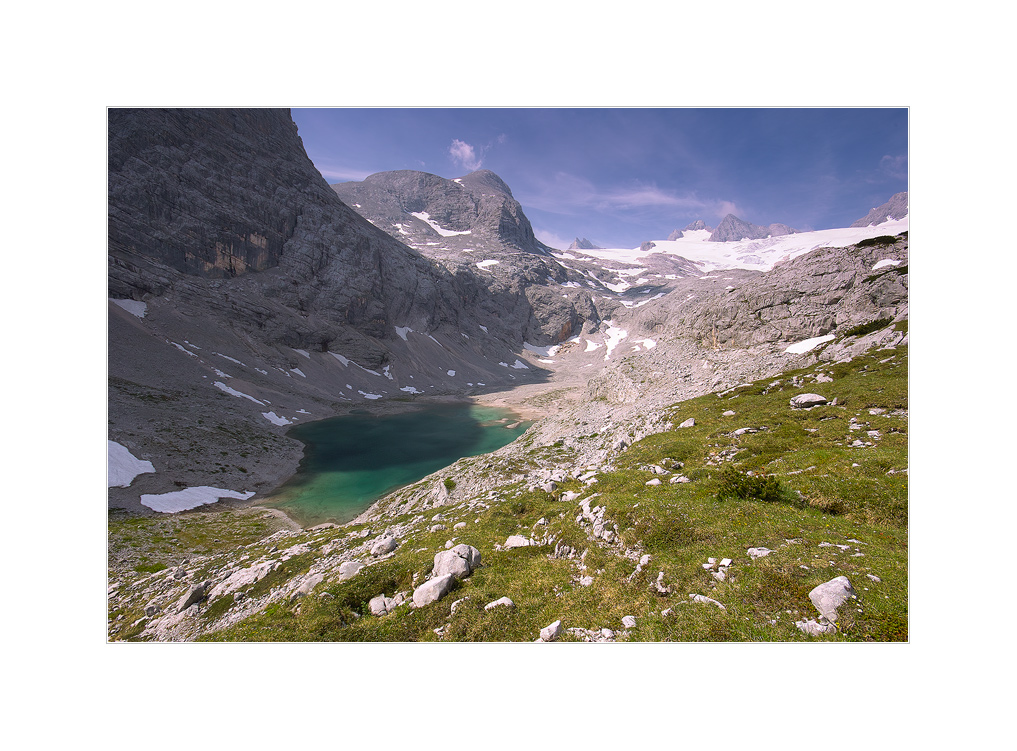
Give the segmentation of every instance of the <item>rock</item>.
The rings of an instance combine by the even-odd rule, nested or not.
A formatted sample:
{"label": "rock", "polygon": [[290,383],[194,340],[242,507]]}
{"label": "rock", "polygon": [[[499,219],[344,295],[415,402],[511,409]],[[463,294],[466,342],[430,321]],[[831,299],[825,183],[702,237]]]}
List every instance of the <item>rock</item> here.
{"label": "rock", "polygon": [[592,576],[583,576],[579,581],[580,586],[588,587],[593,584],[594,580]]}
{"label": "rock", "polygon": [[728,410],[724,412],[721,414],[724,416],[735,416],[735,412],[731,410]]}
{"label": "rock", "polygon": [[393,552],[398,546],[397,540],[393,537],[381,537],[374,545],[371,550],[371,556],[381,556]]}
{"label": "rock", "polygon": [[690,479],[686,476],[682,475],[676,475],[669,480],[670,484],[689,483]]}
{"label": "rock", "polygon": [[732,560],[733,559],[725,558],[720,561],[719,566],[723,568],[728,567],[732,564]]}
{"label": "rock", "polygon": [[679,424],[678,428],[687,428],[692,427],[696,424],[694,418],[689,418]]}
{"label": "rock", "polygon": [[529,546],[533,544],[532,540],[520,535],[510,535],[502,547],[505,549],[510,549]]}
{"label": "rock", "polygon": [[364,566],[364,564],[358,561],[348,561],[342,563],[339,568],[339,580],[342,581],[349,579],[358,573]]}
{"label": "rock", "polygon": [[181,613],[192,605],[201,601],[205,595],[206,583],[203,582],[191,588],[187,594],[178,602],[177,613]]}
{"label": "rock", "polygon": [[561,620],[557,620],[540,631],[540,641],[545,642],[551,642],[557,640],[562,630]]}
{"label": "rock", "polygon": [[368,604],[371,614],[380,617],[386,615],[388,612],[388,606],[390,599],[383,594],[381,594],[371,599]]}
{"label": "rock", "polygon": [[836,626],[831,623],[822,623],[809,619],[795,622],[795,626],[804,633],[813,636],[818,636],[836,632]]}
{"label": "rock", "polygon": [[629,615],[622,617],[622,624],[624,628],[628,629],[632,629],[636,627],[637,624],[636,617]]}
{"label": "rock", "polygon": [[434,556],[434,568],[431,577],[438,577],[450,573],[454,578],[459,579],[467,577],[480,565],[481,557],[479,550],[466,544],[459,544],[449,550],[441,551]]}
{"label": "rock", "polygon": [[747,550],[747,553],[753,560],[764,557],[774,552],[774,551],[764,547],[755,547]]}
{"label": "rock", "polygon": [[817,394],[808,393],[797,395],[790,400],[790,404],[792,408],[800,409],[804,409],[825,404],[829,401],[824,397]]}
{"label": "rock", "polygon": [[662,484],[662,481],[658,478],[654,478],[644,483],[648,486],[658,486]]}
{"label": "rock", "polygon": [[809,597],[813,604],[824,618],[831,623],[835,623],[838,616],[838,609],[849,599],[855,596],[855,592],[846,576],[839,576],[815,588],[809,593]]}
{"label": "rock", "polygon": [[613,640],[615,637],[615,632],[608,628],[601,628],[601,635],[604,639]]}
{"label": "rock", "polygon": [[455,580],[452,574],[444,574],[444,575],[431,579],[415,589],[413,593],[412,600],[415,607],[422,607],[439,600],[448,594],[451,590]]}
{"label": "rock", "polygon": [[150,618],[157,614],[161,609],[155,602],[151,602],[146,605],[144,612],[145,612],[145,616]]}
{"label": "rock", "polygon": [[460,523],[456,523],[453,527],[453,530],[457,530],[462,529],[467,527],[467,523],[465,522],[458,522]]}
{"label": "rock", "polygon": [[504,596],[499,599],[485,605],[484,609],[488,611],[500,607],[515,608],[515,603],[509,598]]}
{"label": "rock", "polygon": [[697,594],[690,594],[689,596],[692,601],[702,603],[715,605],[722,610],[726,611],[726,607],[719,602],[711,598]]}
{"label": "rock", "polygon": [[882,581],[878,576],[871,574],[866,574],[867,577],[874,582],[879,583]]}

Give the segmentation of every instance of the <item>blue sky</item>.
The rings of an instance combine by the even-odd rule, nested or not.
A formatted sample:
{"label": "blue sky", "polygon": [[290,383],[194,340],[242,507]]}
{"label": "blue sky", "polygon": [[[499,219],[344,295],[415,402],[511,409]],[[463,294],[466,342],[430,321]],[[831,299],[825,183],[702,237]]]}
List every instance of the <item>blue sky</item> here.
{"label": "blue sky", "polygon": [[784,109],[493,109],[292,109],[292,115],[309,156],[329,184],[362,178],[379,171],[415,169],[453,178],[481,168],[493,170],[509,185],[541,240],[555,247],[565,247],[578,235],[604,247],[634,247],[646,240],[660,239],[700,217],[713,227],[727,212],[759,225],[780,222],[805,230],[846,226],[908,186],[908,111],[900,108]]}

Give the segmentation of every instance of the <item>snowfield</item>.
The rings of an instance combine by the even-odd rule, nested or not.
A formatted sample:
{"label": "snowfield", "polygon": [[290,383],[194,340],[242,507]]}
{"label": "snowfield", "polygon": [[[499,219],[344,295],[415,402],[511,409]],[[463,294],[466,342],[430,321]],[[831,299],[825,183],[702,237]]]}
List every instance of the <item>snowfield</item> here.
{"label": "snowfield", "polygon": [[[711,233],[705,230],[688,231],[679,240],[653,240],[655,247],[648,251],[639,249],[591,249],[580,251],[593,258],[640,266],[650,254],[658,254],[679,256],[697,263],[706,271],[725,269],[740,269],[768,271],[778,264],[822,247],[846,247],[862,240],[883,235],[895,235],[908,230],[910,219],[906,216],[901,219],[889,220],[881,224],[865,227],[826,229],[756,240],[744,240],[728,242],[707,242]],[[604,285],[617,293],[628,285]]]}
{"label": "snowfield", "polygon": [[127,312],[140,318],[144,318],[147,311],[147,303],[130,299],[117,299],[109,298],[110,301]]}
{"label": "snowfield", "polygon": [[158,512],[170,513],[188,510],[203,505],[215,503],[221,498],[232,498],[240,500],[245,500],[255,495],[255,491],[245,492],[240,492],[205,486],[199,486],[162,494],[143,494],[140,499],[140,503]]}
{"label": "snowfield", "polygon": [[133,456],[127,448],[116,442],[108,440],[108,487],[128,487],[138,475],[145,473],[155,473],[154,465],[149,461],[141,460]]}
{"label": "snowfield", "polygon": [[786,353],[795,354],[802,354],[807,353],[821,344],[832,340],[836,337],[833,334],[808,339],[788,346],[785,350]]}

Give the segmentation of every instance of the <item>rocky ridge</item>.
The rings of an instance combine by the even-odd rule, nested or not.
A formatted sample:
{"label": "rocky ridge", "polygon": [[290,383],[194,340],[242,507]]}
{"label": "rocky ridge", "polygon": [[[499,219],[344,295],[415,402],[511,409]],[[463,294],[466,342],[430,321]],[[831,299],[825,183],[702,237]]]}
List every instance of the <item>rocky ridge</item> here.
{"label": "rocky ridge", "polygon": [[878,225],[890,219],[901,219],[909,213],[908,195],[906,191],[895,194],[885,203],[870,210],[866,216],[852,223],[850,227],[865,227],[873,225]]}
{"label": "rocky ridge", "polygon": [[728,214],[722,219],[717,228],[713,230],[709,242],[720,242],[735,241],[745,239],[764,239],[768,237],[774,237],[797,233],[797,231],[784,224],[776,223],[765,226],[753,224],[740,219],[732,214]]}

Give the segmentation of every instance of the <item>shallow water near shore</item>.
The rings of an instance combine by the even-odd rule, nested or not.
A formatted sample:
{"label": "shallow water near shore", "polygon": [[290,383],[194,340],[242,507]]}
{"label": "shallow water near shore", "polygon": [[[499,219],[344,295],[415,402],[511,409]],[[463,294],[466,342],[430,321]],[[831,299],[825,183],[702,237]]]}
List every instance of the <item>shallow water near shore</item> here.
{"label": "shallow water near shore", "polygon": [[295,474],[262,504],[279,508],[305,527],[329,521],[343,523],[354,519],[380,497],[436,471],[463,457],[489,453],[509,443],[523,433],[531,424],[509,410],[468,404],[426,405],[411,412],[387,415],[354,414],[314,422],[292,428],[287,434],[305,444],[304,456]]}

